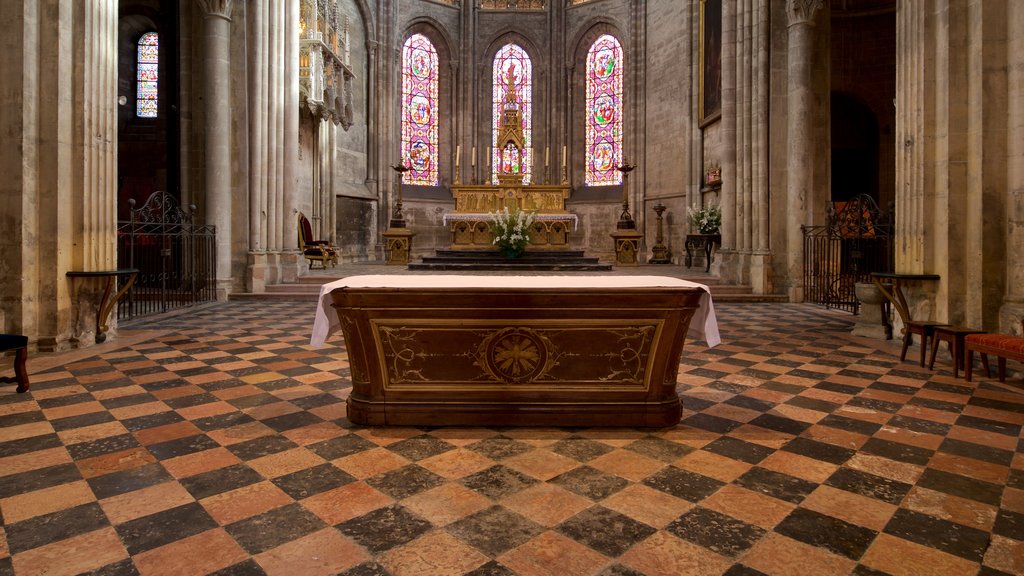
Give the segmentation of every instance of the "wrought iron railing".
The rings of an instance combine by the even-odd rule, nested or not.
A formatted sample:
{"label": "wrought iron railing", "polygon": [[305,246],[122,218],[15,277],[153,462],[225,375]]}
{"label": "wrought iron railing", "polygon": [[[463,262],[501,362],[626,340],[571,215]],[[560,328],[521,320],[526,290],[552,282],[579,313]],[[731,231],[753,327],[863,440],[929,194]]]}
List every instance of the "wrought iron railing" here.
{"label": "wrought iron railing", "polygon": [[160,313],[216,299],[215,280],[215,226],[194,224],[195,205],[189,207],[188,212],[182,209],[175,198],[159,190],[151,195],[140,208],[135,208],[135,200],[130,200],[130,220],[118,222],[118,268],[137,268],[139,273],[134,285],[118,306],[118,319],[125,319]]}
{"label": "wrought iron railing", "polygon": [[859,305],[855,292],[855,283],[871,281],[871,272],[893,272],[893,228],[890,214],[880,209],[874,199],[866,195],[859,195],[847,202],[830,206],[827,225],[821,226],[804,226],[804,301],[858,313]]}

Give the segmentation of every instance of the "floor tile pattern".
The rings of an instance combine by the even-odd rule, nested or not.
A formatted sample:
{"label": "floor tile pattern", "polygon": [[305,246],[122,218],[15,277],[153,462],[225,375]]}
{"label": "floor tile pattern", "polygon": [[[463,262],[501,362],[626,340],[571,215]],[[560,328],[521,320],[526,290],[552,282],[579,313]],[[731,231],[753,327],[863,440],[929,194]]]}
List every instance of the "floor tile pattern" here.
{"label": "floor tile pattern", "polygon": [[685,410],[681,424],[670,429],[570,428],[369,428],[350,425],[344,414],[349,368],[340,336],[318,351],[308,345],[312,312],[307,303],[224,303],[142,325],[156,336],[36,373],[30,395],[0,388],[0,574],[154,574],[531,575],[834,574],[1024,574],[1024,389],[1019,382],[954,380],[948,361],[931,372],[898,360],[893,344],[851,338],[849,317],[798,304],[719,304],[723,344],[713,349],[688,341],[678,379]]}

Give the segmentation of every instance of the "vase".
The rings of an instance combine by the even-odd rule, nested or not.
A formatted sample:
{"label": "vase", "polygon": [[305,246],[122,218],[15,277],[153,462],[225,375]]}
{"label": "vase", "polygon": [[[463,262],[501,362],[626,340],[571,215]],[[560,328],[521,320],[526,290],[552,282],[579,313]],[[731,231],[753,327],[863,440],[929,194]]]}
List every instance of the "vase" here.
{"label": "vase", "polygon": [[502,252],[506,258],[516,258],[520,257],[523,253],[524,249],[520,247],[507,246],[502,249]]}

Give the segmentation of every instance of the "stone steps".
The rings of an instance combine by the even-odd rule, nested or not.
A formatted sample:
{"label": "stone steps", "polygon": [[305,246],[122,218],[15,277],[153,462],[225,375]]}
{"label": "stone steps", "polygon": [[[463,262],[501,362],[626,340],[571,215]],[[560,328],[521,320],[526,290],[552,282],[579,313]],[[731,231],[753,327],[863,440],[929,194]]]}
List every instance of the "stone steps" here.
{"label": "stone steps", "polygon": [[526,272],[539,271],[610,271],[613,265],[601,262],[596,257],[586,257],[582,250],[538,251],[527,251],[517,258],[508,258],[496,250],[437,250],[435,256],[425,256],[418,262],[413,262],[408,265],[408,270],[425,271],[522,271]]}

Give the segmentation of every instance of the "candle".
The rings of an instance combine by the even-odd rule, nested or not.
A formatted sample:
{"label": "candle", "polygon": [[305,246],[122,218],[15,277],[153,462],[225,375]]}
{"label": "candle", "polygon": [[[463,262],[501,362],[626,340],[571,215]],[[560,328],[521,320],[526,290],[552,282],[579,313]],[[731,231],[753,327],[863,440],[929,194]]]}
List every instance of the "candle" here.
{"label": "candle", "polygon": [[461,152],[461,146],[457,144],[455,163],[458,166],[460,164]]}
{"label": "candle", "polygon": [[563,145],[562,158],[562,167],[565,168],[566,166],[566,147],[567,146]]}
{"label": "candle", "polygon": [[549,164],[549,146],[546,146],[545,151],[545,160],[544,164],[546,168]]}
{"label": "candle", "polygon": [[471,158],[471,164],[474,168],[475,167],[476,147],[474,146],[472,147]]}

